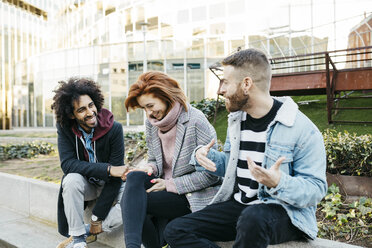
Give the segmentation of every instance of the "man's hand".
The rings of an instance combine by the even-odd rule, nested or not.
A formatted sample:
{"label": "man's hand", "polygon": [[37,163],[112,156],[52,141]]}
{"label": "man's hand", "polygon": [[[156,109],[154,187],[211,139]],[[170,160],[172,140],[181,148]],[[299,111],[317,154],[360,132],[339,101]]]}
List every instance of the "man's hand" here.
{"label": "man's hand", "polygon": [[279,183],[281,175],[280,168],[281,163],[285,160],[285,157],[281,157],[268,169],[266,169],[256,165],[248,156],[247,159],[248,167],[252,175],[258,183],[260,183],[270,188],[275,188]]}
{"label": "man's hand", "polygon": [[122,177],[122,175],[123,175],[129,170],[129,166],[128,165],[124,165],[122,166],[111,166],[110,173],[111,176],[116,177]]}
{"label": "man's hand", "polygon": [[122,178],[123,181],[125,181],[128,174],[133,171],[140,171],[144,172],[149,176],[151,176],[153,173],[153,167],[149,165],[143,165],[141,166],[129,169],[128,171],[123,174],[121,178]]}
{"label": "man's hand", "polygon": [[152,179],[150,182],[154,184],[152,187],[146,190],[147,193],[151,192],[162,191],[166,189],[166,187],[165,180],[160,178],[155,178],[157,179]]}
{"label": "man's hand", "polygon": [[215,141],[213,138],[210,143],[204,146],[203,146],[196,151],[195,156],[199,164],[206,169],[213,172],[216,171],[216,166],[214,162],[207,158],[208,153],[212,146],[214,145]]}

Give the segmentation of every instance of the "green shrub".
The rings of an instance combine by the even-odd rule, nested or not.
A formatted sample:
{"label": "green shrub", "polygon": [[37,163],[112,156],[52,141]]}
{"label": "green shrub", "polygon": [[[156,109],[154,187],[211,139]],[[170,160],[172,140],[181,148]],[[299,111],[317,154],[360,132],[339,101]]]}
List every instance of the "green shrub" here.
{"label": "green shrub", "polygon": [[[196,108],[203,112],[207,119],[211,121],[214,116],[216,108],[216,99],[210,99],[206,98],[198,102],[193,101],[192,103],[191,101],[191,105]],[[226,108],[225,107],[225,103],[223,99],[219,99],[219,106],[218,110]]]}
{"label": "green shrub", "polygon": [[44,142],[27,142],[29,143],[18,144],[4,145],[0,145],[0,160],[5,160],[17,158],[31,158],[36,156],[40,154],[49,154],[55,150],[52,144]]}
{"label": "green shrub", "polygon": [[127,132],[124,134],[125,152],[125,163],[129,163],[137,157],[142,155],[143,154],[147,151],[145,136],[144,132]]}
{"label": "green shrub", "polygon": [[372,238],[370,234],[372,230],[371,221],[372,223],[372,198],[360,197],[358,200],[351,203],[346,202],[345,200],[339,192],[339,188],[333,183],[328,189],[328,193],[318,206],[317,213],[318,229],[319,227],[318,237],[334,240],[339,240],[343,242],[357,242],[363,240],[367,240],[366,244],[372,240]]}
{"label": "green shrub", "polygon": [[367,134],[359,136],[355,134],[351,134],[346,131],[343,133],[339,133],[334,130],[327,129],[323,134],[328,164],[327,169],[328,173],[337,174],[359,176],[372,176],[372,134]]}

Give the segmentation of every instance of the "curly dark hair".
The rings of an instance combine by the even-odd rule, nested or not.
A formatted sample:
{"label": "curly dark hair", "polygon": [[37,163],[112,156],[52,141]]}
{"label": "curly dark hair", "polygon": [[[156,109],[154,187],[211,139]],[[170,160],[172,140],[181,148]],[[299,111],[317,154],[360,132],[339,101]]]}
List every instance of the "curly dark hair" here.
{"label": "curly dark hair", "polygon": [[53,98],[54,102],[51,106],[51,108],[55,113],[57,123],[58,123],[63,127],[71,126],[73,119],[70,118],[73,114],[74,107],[73,106],[73,102],[79,99],[81,95],[88,95],[93,101],[99,113],[104,103],[104,97],[98,84],[92,80],[87,78],[70,78],[67,82],[63,81],[58,82],[59,86],[56,90],[52,91],[55,92],[55,96]]}

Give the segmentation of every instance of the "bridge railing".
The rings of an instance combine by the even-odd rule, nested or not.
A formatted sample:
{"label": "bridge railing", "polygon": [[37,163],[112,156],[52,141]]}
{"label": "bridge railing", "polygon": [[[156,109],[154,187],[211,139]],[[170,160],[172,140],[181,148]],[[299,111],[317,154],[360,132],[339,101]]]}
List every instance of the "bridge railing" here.
{"label": "bridge railing", "polygon": [[372,46],[367,46],[365,47],[361,47],[330,51],[321,52],[309,54],[272,58],[269,59],[273,70],[273,74],[285,74],[289,73],[304,72],[321,71],[327,69],[327,63],[333,64],[331,69],[337,70],[350,69],[372,67]]}

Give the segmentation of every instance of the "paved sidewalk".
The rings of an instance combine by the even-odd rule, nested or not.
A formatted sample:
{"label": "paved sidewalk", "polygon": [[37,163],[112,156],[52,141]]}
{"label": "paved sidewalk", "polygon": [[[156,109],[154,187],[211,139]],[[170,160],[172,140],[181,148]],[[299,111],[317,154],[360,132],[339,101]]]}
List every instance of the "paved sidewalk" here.
{"label": "paved sidewalk", "polygon": [[[5,207],[0,206],[0,248],[6,247],[7,248],[15,247],[22,248],[53,248],[57,246],[57,244],[65,239],[64,237],[58,234],[56,226],[52,224],[44,222],[39,221],[13,211]],[[94,242],[89,244],[89,248],[109,248],[111,247],[98,242]]]}

